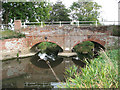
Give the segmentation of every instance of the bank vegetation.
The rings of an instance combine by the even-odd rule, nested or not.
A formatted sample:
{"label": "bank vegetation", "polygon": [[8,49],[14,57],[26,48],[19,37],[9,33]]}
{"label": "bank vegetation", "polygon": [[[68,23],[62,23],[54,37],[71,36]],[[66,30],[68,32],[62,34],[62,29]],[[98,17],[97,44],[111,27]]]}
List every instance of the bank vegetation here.
{"label": "bank vegetation", "polygon": [[118,53],[118,49],[116,50],[110,50],[106,52],[103,51],[103,49],[100,53],[100,56],[99,57],[94,59],[90,61],[90,62],[89,64],[87,60],[84,61],[86,62],[86,66],[83,68],[79,68],[79,67],[74,65],[69,67],[69,69],[66,69],[65,75],[66,79],[66,85],[63,85],[64,88],[118,88],[119,84],[118,86],[118,62],[119,58]]}

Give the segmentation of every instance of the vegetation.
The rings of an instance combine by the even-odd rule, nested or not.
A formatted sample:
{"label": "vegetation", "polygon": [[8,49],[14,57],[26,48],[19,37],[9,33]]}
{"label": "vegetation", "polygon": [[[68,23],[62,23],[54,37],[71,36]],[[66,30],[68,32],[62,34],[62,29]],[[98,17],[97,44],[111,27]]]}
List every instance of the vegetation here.
{"label": "vegetation", "polygon": [[2,14],[3,13],[2,17],[3,15],[2,19],[3,17],[3,23],[8,24],[12,18],[13,21],[15,19],[13,18],[18,19],[19,19],[23,21],[27,20],[31,22],[36,21],[37,18],[39,21],[46,21],[48,20],[50,15],[49,11],[51,10],[50,4],[44,1],[45,2],[9,2],[5,3],[7,2],[2,2],[2,9],[3,7],[2,12],[3,10]]}
{"label": "vegetation", "polygon": [[6,30],[4,31],[0,31],[0,35],[3,37],[0,37],[0,40],[12,38],[18,38],[25,37],[25,34],[20,33],[12,31],[13,30]]}
{"label": "vegetation", "polygon": [[47,53],[48,55],[52,53],[53,55],[57,55],[59,51],[63,51],[62,50],[57,44],[49,42],[42,42],[37,46],[41,53]]}
{"label": "vegetation", "polygon": [[79,58],[79,59],[84,60],[86,58],[93,58],[94,54],[94,50],[93,52],[94,47],[94,43],[90,41],[85,41],[83,42],[78,44],[73,48],[73,52],[74,50],[77,54]]}
{"label": "vegetation", "polygon": [[116,26],[117,25],[113,26],[112,35],[115,36],[120,36],[120,25]]}
{"label": "vegetation", "polygon": [[79,68],[76,66],[75,65],[70,67],[68,70],[67,68],[65,73],[66,75],[66,85],[64,85],[64,88],[118,88],[118,62],[117,64],[118,60],[118,50],[112,50],[111,52],[111,50],[105,53],[104,51],[101,51],[101,55],[97,58],[96,58],[88,63],[86,60],[86,64],[87,64],[83,69],[82,67],[80,72],[79,73]]}
{"label": "vegetation", "polygon": [[98,21],[99,16],[100,12],[97,11],[102,7],[95,2],[81,2],[77,1],[79,2],[75,2],[71,5],[70,9],[72,10],[70,11],[74,13],[72,13],[72,17],[74,20],[85,21],[96,21],[97,20]]}
{"label": "vegetation", "polygon": [[70,21],[69,14],[67,14],[71,12],[67,9],[66,8],[64,4],[60,1],[56,2],[52,7],[52,11],[49,13],[51,13],[50,16],[50,21]]}
{"label": "vegetation", "polygon": [[99,5],[95,2],[74,2],[68,10],[63,3],[61,2],[63,1],[58,1],[54,4],[47,2],[44,0],[41,2],[28,2],[25,0],[27,2],[7,2],[7,3],[3,1],[2,4],[2,12],[3,16],[2,14],[3,22],[4,24],[8,24],[11,20],[18,19],[22,20],[22,22],[26,21],[27,20],[31,22],[42,21],[70,21],[71,19],[70,20],[70,15],[73,20],[86,21],[96,21],[96,20],[98,21],[99,14],[98,10],[99,10],[101,6]]}

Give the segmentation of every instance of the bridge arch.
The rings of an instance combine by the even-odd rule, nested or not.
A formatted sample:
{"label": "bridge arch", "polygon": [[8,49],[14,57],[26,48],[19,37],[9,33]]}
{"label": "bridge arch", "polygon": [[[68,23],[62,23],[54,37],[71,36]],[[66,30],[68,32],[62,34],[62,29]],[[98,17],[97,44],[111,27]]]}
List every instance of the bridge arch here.
{"label": "bridge arch", "polygon": [[77,45],[80,43],[84,42],[85,41],[90,41],[94,43],[95,45],[99,45],[101,48],[105,49],[105,41],[99,39],[93,38],[95,39],[92,38],[90,39],[86,39],[81,42],[79,41],[73,45],[75,46],[72,47],[72,49]]}
{"label": "bridge arch", "polygon": [[85,40],[81,42],[79,41],[75,44],[74,45],[71,50],[73,51],[73,48],[77,45],[83,42],[88,41],[92,41],[90,42],[94,43],[95,47],[94,45],[94,48],[100,50],[101,47],[104,51],[105,49],[104,45],[105,47],[105,42],[104,41],[100,42],[99,41],[101,40]]}
{"label": "bridge arch", "polygon": [[47,42],[56,44],[57,45],[63,50],[63,47],[61,46],[57,43],[53,41],[40,41],[35,43],[30,47],[30,51],[34,51],[36,46],[43,42]]}

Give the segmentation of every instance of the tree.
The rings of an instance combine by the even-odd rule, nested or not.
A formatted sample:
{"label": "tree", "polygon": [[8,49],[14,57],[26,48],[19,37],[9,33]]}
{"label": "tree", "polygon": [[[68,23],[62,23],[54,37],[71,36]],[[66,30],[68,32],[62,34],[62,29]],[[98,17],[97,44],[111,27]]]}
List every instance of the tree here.
{"label": "tree", "polygon": [[100,12],[98,10],[102,7],[95,2],[72,2],[74,3],[70,6],[72,18],[75,20],[84,21],[96,21],[97,20],[98,21],[99,16]]}
{"label": "tree", "polygon": [[19,19],[23,21],[27,20],[30,21],[36,21],[37,18],[39,21],[43,21],[49,19],[50,14],[49,13],[50,9],[51,10],[50,4],[49,6],[49,3],[45,2],[6,2],[8,3],[2,2],[2,13],[3,23],[8,24],[12,18],[14,21],[14,17],[15,19]]}
{"label": "tree", "polygon": [[70,20],[69,15],[68,13],[71,12],[67,9],[66,8],[64,4],[63,5],[61,1],[58,1],[52,6],[53,7],[51,12],[50,10],[51,15],[50,16],[50,20],[48,21],[69,21]]}

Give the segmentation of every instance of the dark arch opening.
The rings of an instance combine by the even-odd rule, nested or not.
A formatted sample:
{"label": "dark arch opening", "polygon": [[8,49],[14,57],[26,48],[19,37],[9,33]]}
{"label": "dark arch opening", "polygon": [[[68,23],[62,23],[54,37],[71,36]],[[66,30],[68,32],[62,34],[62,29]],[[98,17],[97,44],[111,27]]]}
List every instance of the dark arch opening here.
{"label": "dark arch opening", "polygon": [[98,55],[99,57],[99,53],[102,47],[103,50],[105,50],[105,47],[98,43],[94,41],[90,41],[94,43],[94,57],[96,58]]}
{"label": "dark arch opening", "polygon": [[[31,49],[32,52],[36,52],[36,53],[31,59],[32,64],[33,64],[38,67],[41,68],[49,68],[46,62],[47,61],[49,61],[52,68],[53,67],[54,67],[60,64],[63,60],[63,58],[58,57],[58,53],[63,51],[63,50],[60,46],[55,43],[49,42],[42,42],[35,44]],[[36,48],[37,46],[37,50]]]}
{"label": "dark arch opening", "polygon": [[74,63],[78,65],[83,64],[83,66],[87,65],[84,63],[84,61],[86,58],[89,63],[89,60],[95,58],[99,56],[99,52],[101,48],[104,50],[105,50],[104,46],[103,46],[100,44],[94,41],[85,41],[81,43],[79,43],[73,47],[72,52],[76,52],[78,57],[75,57],[72,59]]}
{"label": "dark arch opening", "polygon": [[[38,52],[38,50],[37,46],[42,43],[45,42],[47,41],[44,41],[42,42],[40,42],[31,47],[30,52]],[[59,47],[59,52],[63,52],[63,50],[60,45],[57,44],[53,42],[48,42],[48,40],[47,43],[56,44],[57,46],[58,49]]]}

